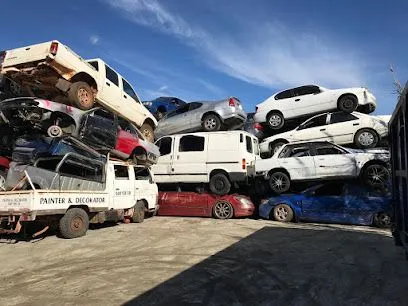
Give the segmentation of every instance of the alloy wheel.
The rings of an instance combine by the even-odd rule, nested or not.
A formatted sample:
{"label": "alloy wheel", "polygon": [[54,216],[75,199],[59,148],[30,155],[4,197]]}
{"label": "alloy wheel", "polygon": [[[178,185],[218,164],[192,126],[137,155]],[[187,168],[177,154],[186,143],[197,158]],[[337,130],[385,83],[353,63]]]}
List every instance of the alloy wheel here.
{"label": "alloy wheel", "polygon": [[230,204],[228,202],[222,201],[216,204],[214,208],[214,213],[217,218],[221,219],[225,219],[230,217],[232,212],[232,208]]}
{"label": "alloy wheel", "polygon": [[269,122],[270,126],[275,127],[276,127],[280,126],[282,122],[282,118],[279,115],[275,114],[270,117]]}
{"label": "alloy wheel", "polygon": [[275,218],[279,220],[276,221],[285,221],[289,214],[289,213],[288,209],[284,206],[280,206],[275,209]]}
{"label": "alloy wheel", "polygon": [[271,177],[271,187],[274,191],[278,191],[278,192],[282,191],[286,191],[289,184],[288,180],[287,179],[284,175],[280,174],[276,174]]}
{"label": "alloy wheel", "polygon": [[217,123],[215,119],[213,118],[210,118],[206,119],[206,120],[204,124],[206,128],[206,129],[211,130],[212,130],[216,127]]}
{"label": "alloy wheel", "polygon": [[368,167],[367,172],[367,182],[372,186],[385,186],[389,177],[389,172],[384,166],[380,165],[372,165]]}

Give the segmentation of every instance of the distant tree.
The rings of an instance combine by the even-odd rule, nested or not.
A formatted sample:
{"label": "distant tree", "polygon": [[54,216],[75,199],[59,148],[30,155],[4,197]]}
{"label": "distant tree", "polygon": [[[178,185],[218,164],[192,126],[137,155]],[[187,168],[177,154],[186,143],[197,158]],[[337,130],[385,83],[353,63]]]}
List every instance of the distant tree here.
{"label": "distant tree", "polygon": [[394,88],[394,93],[398,94],[398,99],[402,95],[403,89],[400,82],[397,78],[395,74],[394,68],[393,67],[391,63],[390,68],[390,72],[392,73],[393,79],[393,83],[395,90]]}

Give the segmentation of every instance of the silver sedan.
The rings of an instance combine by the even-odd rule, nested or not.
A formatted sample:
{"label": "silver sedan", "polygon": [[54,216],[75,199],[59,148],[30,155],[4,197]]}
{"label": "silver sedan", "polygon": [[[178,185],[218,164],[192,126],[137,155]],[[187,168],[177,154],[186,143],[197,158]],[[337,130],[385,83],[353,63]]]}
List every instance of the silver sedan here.
{"label": "silver sedan", "polygon": [[218,131],[222,129],[228,130],[232,130],[241,128],[246,120],[247,115],[243,109],[240,101],[236,98],[230,98],[219,101],[211,102],[191,102],[167,114],[163,119],[159,121],[155,133],[156,138],[167,135],[179,133],[199,131],[201,130],[209,132]]}

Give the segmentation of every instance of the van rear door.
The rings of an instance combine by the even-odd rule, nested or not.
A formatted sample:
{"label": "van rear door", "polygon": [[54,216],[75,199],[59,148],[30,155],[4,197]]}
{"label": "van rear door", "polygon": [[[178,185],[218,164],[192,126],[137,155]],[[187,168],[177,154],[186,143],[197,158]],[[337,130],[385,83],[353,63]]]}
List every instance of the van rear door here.
{"label": "van rear door", "polygon": [[260,152],[258,140],[257,138],[249,134],[245,133],[244,132],[240,138],[240,140],[242,139],[243,144],[242,148],[243,152],[243,159],[245,159],[245,164],[247,172],[248,175],[251,176],[255,175],[255,160],[261,158],[259,157],[260,153]]}

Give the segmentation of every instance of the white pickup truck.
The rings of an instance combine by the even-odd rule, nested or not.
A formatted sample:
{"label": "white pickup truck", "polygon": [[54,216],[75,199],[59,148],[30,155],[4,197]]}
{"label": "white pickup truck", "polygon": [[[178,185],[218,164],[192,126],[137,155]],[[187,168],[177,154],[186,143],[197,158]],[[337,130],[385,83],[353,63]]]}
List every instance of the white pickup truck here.
{"label": "white pickup truck", "polygon": [[[101,180],[86,183],[86,176],[91,172],[90,168],[81,173],[81,167],[75,154],[68,153],[60,162],[54,164],[54,169],[49,169],[50,162],[37,163],[32,166],[11,166],[8,175],[12,177],[11,180],[15,179],[19,171],[25,173],[25,178],[19,182],[26,180],[25,188],[30,190],[21,190],[0,192],[0,221],[4,228],[0,232],[13,233],[18,233],[25,222],[34,221],[42,224],[47,228],[58,224],[61,236],[65,238],[75,238],[85,235],[90,223],[102,223],[106,221],[124,221],[143,222],[145,212],[156,212],[158,208],[158,189],[153,180],[153,176],[149,169],[119,161],[107,161],[102,173],[94,173],[95,178],[100,176]],[[41,175],[46,179],[52,177],[51,189],[37,189],[38,185],[34,182]],[[47,169],[41,168],[43,164]],[[36,168],[40,171],[35,173]]]}
{"label": "white pickup truck", "polygon": [[154,117],[142,103],[131,85],[120,75],[100,59],[84,60],[69,48],[55,40],[47,42],[0,52],[0,73],[5,75],[8,80],[5,85],[7,91],[15,95],[24,95],[35,96],[72,105],[83,110],[87,110],[93,107],[95,102],[134,123],[148,140],[153,142],[154,138],[153,132],[157,125],[157,121]]}

